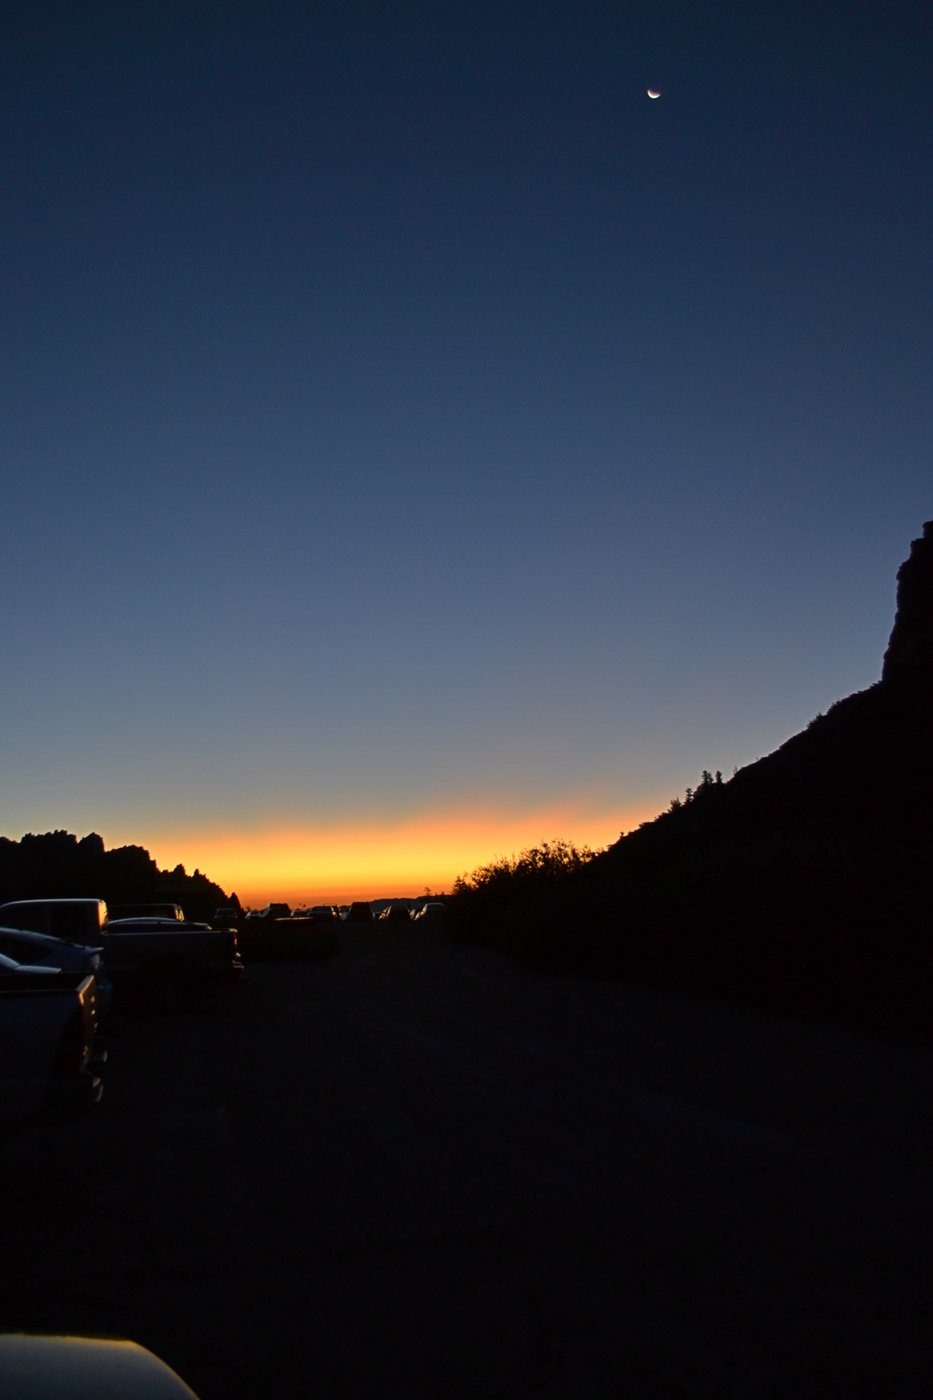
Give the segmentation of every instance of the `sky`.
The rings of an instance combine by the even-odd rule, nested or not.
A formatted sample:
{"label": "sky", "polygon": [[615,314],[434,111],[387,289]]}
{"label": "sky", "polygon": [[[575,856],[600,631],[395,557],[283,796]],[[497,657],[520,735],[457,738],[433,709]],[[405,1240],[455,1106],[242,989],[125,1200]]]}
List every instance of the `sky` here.
{"label": "sky", "polygon": [[594,0],[446,3],[32,3],[7,10],[0,66],[2,630],[5,643],[0,834],[98,831],[108,846],[144,845],[163,868],[199,869],[247,904],[441,891],[479,865],[556,837],[598,849],[659,812],[707,769],[731,773],[776,747],[834,701],[877,680],[894,615],[896,570],[932,512],[933,111],[929,75],[933,15],[927,3],[631,3]]}

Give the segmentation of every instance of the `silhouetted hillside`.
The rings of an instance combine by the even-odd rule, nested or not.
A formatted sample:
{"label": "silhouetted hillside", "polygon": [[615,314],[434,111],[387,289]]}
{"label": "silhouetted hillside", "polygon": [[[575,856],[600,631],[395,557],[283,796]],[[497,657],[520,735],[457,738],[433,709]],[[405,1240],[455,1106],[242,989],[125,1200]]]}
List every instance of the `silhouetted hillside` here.
{"label": "silhouetted hillside", "polygon": [[814,1015],[918,1037],[929,1036],[931,997],[930,879],[933,862],[933,521],[899,571],[896,618],[879,683],[838,703],[772,754],[739,771],[726,783],[705,773],[697,791],[588,862],[584,869],[554,887],[548,908],[514,920],[511,944],[552,966],[644,980],[684,990],[763,1003],[796,1014]]}
{"label": "silhouetted hillside", "polygon": [[170,871],[160,871],[146,850],[135,845],[105,850],[102,838],[94,832],[80,839],[64,830],[39,835],[27,834],[18,842],[0,836],[0,902],[23,898],[88,897],[104,898],[110,905],[139,902],[178,902],[190,919],[210,919],[217,907],[231,903],[221,888],[198,871],[188,876],[181,865]]}

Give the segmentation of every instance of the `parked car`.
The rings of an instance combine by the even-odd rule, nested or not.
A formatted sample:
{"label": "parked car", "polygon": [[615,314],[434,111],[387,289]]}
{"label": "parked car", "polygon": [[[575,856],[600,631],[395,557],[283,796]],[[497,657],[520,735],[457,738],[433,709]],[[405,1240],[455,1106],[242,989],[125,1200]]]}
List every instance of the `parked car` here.
{"label": "parked car", "polygon": [[349,905],[345,916],[347,922],[372,922],[374,918],[374,914],[371,904],[365,901],[354,901]]}
{"label": "parked car", "polygon": [[81,898],[21,899],[0,905],[0,925],[45,933],[69,942],[95,947],[101,943],[101,931],[108,918],[107,903],[101,898]]}
{"label": "parked car", "polygon": [[137,987],[150,988],[157,985],[166,990],[173,988],[194,990],[201,987],[238,982],[243,975],[244,966],[239,954],[237,931],[233,929],[214,930],[210,924],[188,920],[137,918],[109,921],[102,932],[106,964],[115,980],[135,983]]}
{"label": "parked car", "polygon": [[444,903],[437,901],[428,901],[413,916],[414,920],[420,923],[431,924],[440,924],[444,922],[447,911]]}
{"label": "parked car", "polygon": [[327,905],[314,905],[308,911],[307,917],[313,920],[326,922],[339,920],[339,915],[335,906]]}
{"label": "parked car", "polygon": [[102,949],[105,972],[119,990],[131,989],[167,1006],[206,986],[238,981],[244,972],[235,929],[214,930],[207,924],[170,917],[107,918],[107,905],[103,900],[82,898],[16,901],[0,906],[0,925],[55,934],[66,941]]}
{"label": "parked car", "polygon": [[327,917],[294,917],[258,920],[244,924],[240,938],[244,955],[250,964],[268,962],[315,960],[335,954],[339,949],[339,920]]}
{"label": "parked car", "polygon": [[291,917],[291,910],[288,904],[283,902],[271,902],[264,909],[260,911],[259,917],[266,919],[274,919]]}
{"label": "parked car", "polygon": [[94,976],[97,984],[98,1010],[103,1018],[111,1008],[112,986],[109,975],[104,970],[101,947],[94,948],[67,942],[53,936],[29,930],[0,927],[0,953],[20,964],[27,964],[34,967],[83,972]]}
{"label": "parked car", "polygon": [[174,1370],[152,1352],[132,1341],[115,1338],[9,1333],[0,1335],[0,1394],[20,1400],[77,1400],[81,1397],[94,1396],[102,1400],[198,1400],[197,1395]]}
{"label": "parked car", "polygon": [[95,1071],[105,1057],[95,1044],[98,1025],[97,989],[94,977],[81,971],[62,971],[49,967],[30,967],[0,953],[0,1124],[12,1125],[44,1115],[66,1116],[89,1109],[101,1099],[102,1085]]}
{"label": "parked car", "polygon": [[411,912],[410,908],[407,904],[397,903],[391,903],[384,908],[379,916],[380,920],[389,921],[398,921],[407,923],[411,921]]}

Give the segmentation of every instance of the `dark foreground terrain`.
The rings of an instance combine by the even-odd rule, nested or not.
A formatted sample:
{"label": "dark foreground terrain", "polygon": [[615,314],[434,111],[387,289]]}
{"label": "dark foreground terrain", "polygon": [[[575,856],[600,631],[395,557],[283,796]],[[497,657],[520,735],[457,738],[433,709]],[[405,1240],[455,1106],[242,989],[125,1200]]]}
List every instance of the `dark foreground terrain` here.
{"label": "dark foreground terrain", "polygon": [[929,1310],[933,1277],[930,1176],[932,1054],[626,988],[530,975],[490,954],[383,927],[344,932],[341,956],[315,965],[254,967],[244,990],[199,1013],[115,1025],[104,1103],[97,1114],[69,1126],[21,1134],[3,1145],[2,1325],[128,1336],[157,1351],[207,1400],[312,1400],[316,1397],[734,1397],[928,1397],[933,1381]]}

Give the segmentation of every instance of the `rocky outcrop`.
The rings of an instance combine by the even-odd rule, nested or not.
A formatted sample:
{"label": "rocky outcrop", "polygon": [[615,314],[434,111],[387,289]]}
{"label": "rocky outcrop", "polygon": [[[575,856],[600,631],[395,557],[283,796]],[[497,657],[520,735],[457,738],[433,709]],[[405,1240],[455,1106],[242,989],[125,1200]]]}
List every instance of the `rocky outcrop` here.
{"label": "rocky outcrop", "polygon": [[933,690],[933,520],[924,524],[922,537],[913,541],[908,559],[902,564],[898,572],[896,617],[883,662],[882,679],[886,684],[922,686],[924,690]]}
{"label": "rocky outcrop", "polygon": [[586,955],[624,976],[647,976],[664,984],[766,1003],[785,1013],[805,1012],[926,1042],[933,1038],[933,946],[929,916],[929,883],[933,862],[933,526],[929,521],[898,573],[896,616],[879,681],[837,702],[799,733],[722,784],[705,782],[685,801],[625,837],[591,862],[585,894],[604,931]]}
{"label": "rocky outcrop", "polygon": [[[930,874],[933,862],[933,524],[929,521],[898,573],[897,612],[879,681],[834,703],[800,732],[723,783],[706,772],[697,789],[572,872],[530,896],[509,887],[484,909],[481,924],[457,935],[502,947],[551,969],[622,978],[672,990],[764,1007],[781,1015],[832,1021],[911,1043],[933,1045],[933,939],[930,920]],[[455,901],[450,918],[469,921],[469,909]]]}

